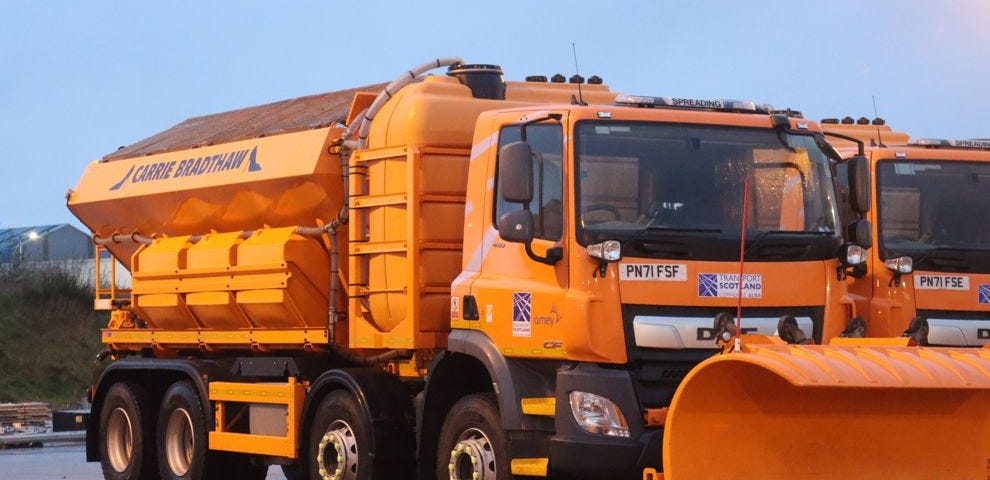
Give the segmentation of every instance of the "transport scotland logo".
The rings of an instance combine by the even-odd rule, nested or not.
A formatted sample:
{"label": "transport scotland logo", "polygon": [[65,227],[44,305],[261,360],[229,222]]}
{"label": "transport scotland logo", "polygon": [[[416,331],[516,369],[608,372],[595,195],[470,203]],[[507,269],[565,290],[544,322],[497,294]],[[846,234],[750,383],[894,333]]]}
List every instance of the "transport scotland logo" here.
{"label": "transport scotland logo", "polygon": [[718,297],[717,280],[717,274],[712,274],[700,273],[698,284],[699,291],[698,295],[702,297]]}
{"label": "transport scotland logo", "polygon": [[762,274],[744,274],[740,283],[740,274],[714,273],[698,273],[698,297],[738,298],[741,292],[742,298],[762,298]]}
{"label": "transport scotland logo", "polygon": [[531,316],[532,307],[531,303],[533,295],[529,292],[513,292],[513,310],[512,333],[513,337],[530,337],[532,329]]}
{"label": "transport scotland logo", "polygon": [[990,304],[990,285],[978,285],[978,303],[983,304]]}

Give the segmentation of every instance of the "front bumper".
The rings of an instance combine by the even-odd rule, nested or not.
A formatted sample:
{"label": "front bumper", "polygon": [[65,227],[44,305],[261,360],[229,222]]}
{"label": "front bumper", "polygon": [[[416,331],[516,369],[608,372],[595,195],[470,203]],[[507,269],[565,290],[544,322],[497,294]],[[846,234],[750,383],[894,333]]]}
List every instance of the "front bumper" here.
{"label": "front bumper", "polygon": [[[560,475],[575,478],[595,479],[640,476],[643,469],[649,467],[659,469],[662,462],[661,445],[662,429],[645,427],[632,375],[626,370],[607,369],[591,364],[579,364],[573,368],[560,370],[557,375],[556,396],[555,434],[550,440],[550,476]],[[573,417],[569,401],[569,393],[576,390],[592,393],[608,398],[621,409],[629,427],[630,437],[613,437],[588,433],[579,426]]]}

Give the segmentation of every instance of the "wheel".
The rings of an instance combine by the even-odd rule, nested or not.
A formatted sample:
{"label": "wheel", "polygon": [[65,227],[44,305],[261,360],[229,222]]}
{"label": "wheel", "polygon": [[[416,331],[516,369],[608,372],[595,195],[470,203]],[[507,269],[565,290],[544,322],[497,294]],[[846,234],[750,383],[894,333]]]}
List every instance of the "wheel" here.
{"label": "wheel", "polygon": [[147,454],[153,439],[145,415],[147,411],[147,403],[143,390],[136,385],[125,382],[119,382],[112,385],[107,392],[100,413],[100,432],[99,443],[101,464],[106,480],[134,480],[153,477],[155,469],[155,456]]}
{"label": "wheel", "polygon": [[207,429],[203,404],[193,384],[189,381],[179,381],[170,386],[164,396],[157,423],[158,461],[160,476],[163,480],[193,480],[234,477],[238,478],[253,479],[264,478],[267,467],[250,465],[247,455],[228,452],[209,451],[207,447]]}
{"label": "wheel", "polygon": [[512,478],[509,465],[507,433],[502,429],[497,400],[493,393],[469,395],[459,400],[448,413],[440,433],[437,458],[437,480],[506,480]]}
{"label": "wheel", "polygon": [[179,381],[170,386],[164,396],[157,423],[157,438],[160,475],[162,479],[201,479],[207,447],[207,436],[204,412],[198,394],[190,381]]}
{"label": "wheel", "polygon": [[[336,390],[327,395],[320,404],[313,423],[309,439],[308,459],[309,463],[309,479],[314,480],[369,480],[375,478],[376,470],[373,453],[372,426],[356,399],[348,391]],[[377,478],[383,477],[380,472]]]}

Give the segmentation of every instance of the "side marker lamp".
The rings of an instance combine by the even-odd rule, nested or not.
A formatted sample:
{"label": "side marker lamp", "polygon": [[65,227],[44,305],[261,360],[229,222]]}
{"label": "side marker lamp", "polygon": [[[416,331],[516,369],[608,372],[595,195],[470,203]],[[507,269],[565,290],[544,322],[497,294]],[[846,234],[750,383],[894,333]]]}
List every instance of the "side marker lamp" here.
{"label": "side marker lamp", "polygon": [[614,240],[609,240],[600,243],[589,245],[587,249],[589,256],[607,262],[615,262],[621,260],[621,242]]}
{"label": "side marker lamp", "polygon": [[890,270],[896,273],[903,274],[908,274],[913,272],[913,259],[909,256],[900,256],[902,257],[893,258],[885,260],[885,266]]}
{"label": "side marker lamp", "polygon": [[867,258],[867,250],[861,246],[853,244],[847,246],[845,254],[846,258],[845,259],[847,265],[858,265],[866,262]]}
{"label": "side marker lamp", "polygon": [[593,273],[593,277],[598,276],[604,278],[607,273],[608,264],[619,261],[622,257],[621,252],[621,242],[614,240],[608,240],[600,243],[589,245],[587,248],[588,255],[593,258],[598,260],[598,265],[596,269]]}

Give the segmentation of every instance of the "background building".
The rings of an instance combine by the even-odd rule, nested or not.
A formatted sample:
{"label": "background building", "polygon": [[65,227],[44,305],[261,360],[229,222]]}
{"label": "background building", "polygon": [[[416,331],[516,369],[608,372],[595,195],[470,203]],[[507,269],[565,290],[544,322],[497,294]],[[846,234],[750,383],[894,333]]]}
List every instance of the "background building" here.
{"label": "background building", "polygon": [[43,262],[92,259],[94,255],[94,249],[90,236],[69,224],[58,224],[15,228],[0,229],[0,264],[6,264],[24,262]]}
{"label": "background building", "polygon": [[[14,267],[35,268],[56,268],[71,272],[83,283],[93,286],[95,278],[94,246],[89,235],[69,224],[57,224],[0,229],[0,268],[9,269]],[[103,287],[108,285],[112,258],[105,251],[101,259],[102,281]],[[118,287],[128,287],[130,283],[130,274],[118,263],[116,281]]]}

